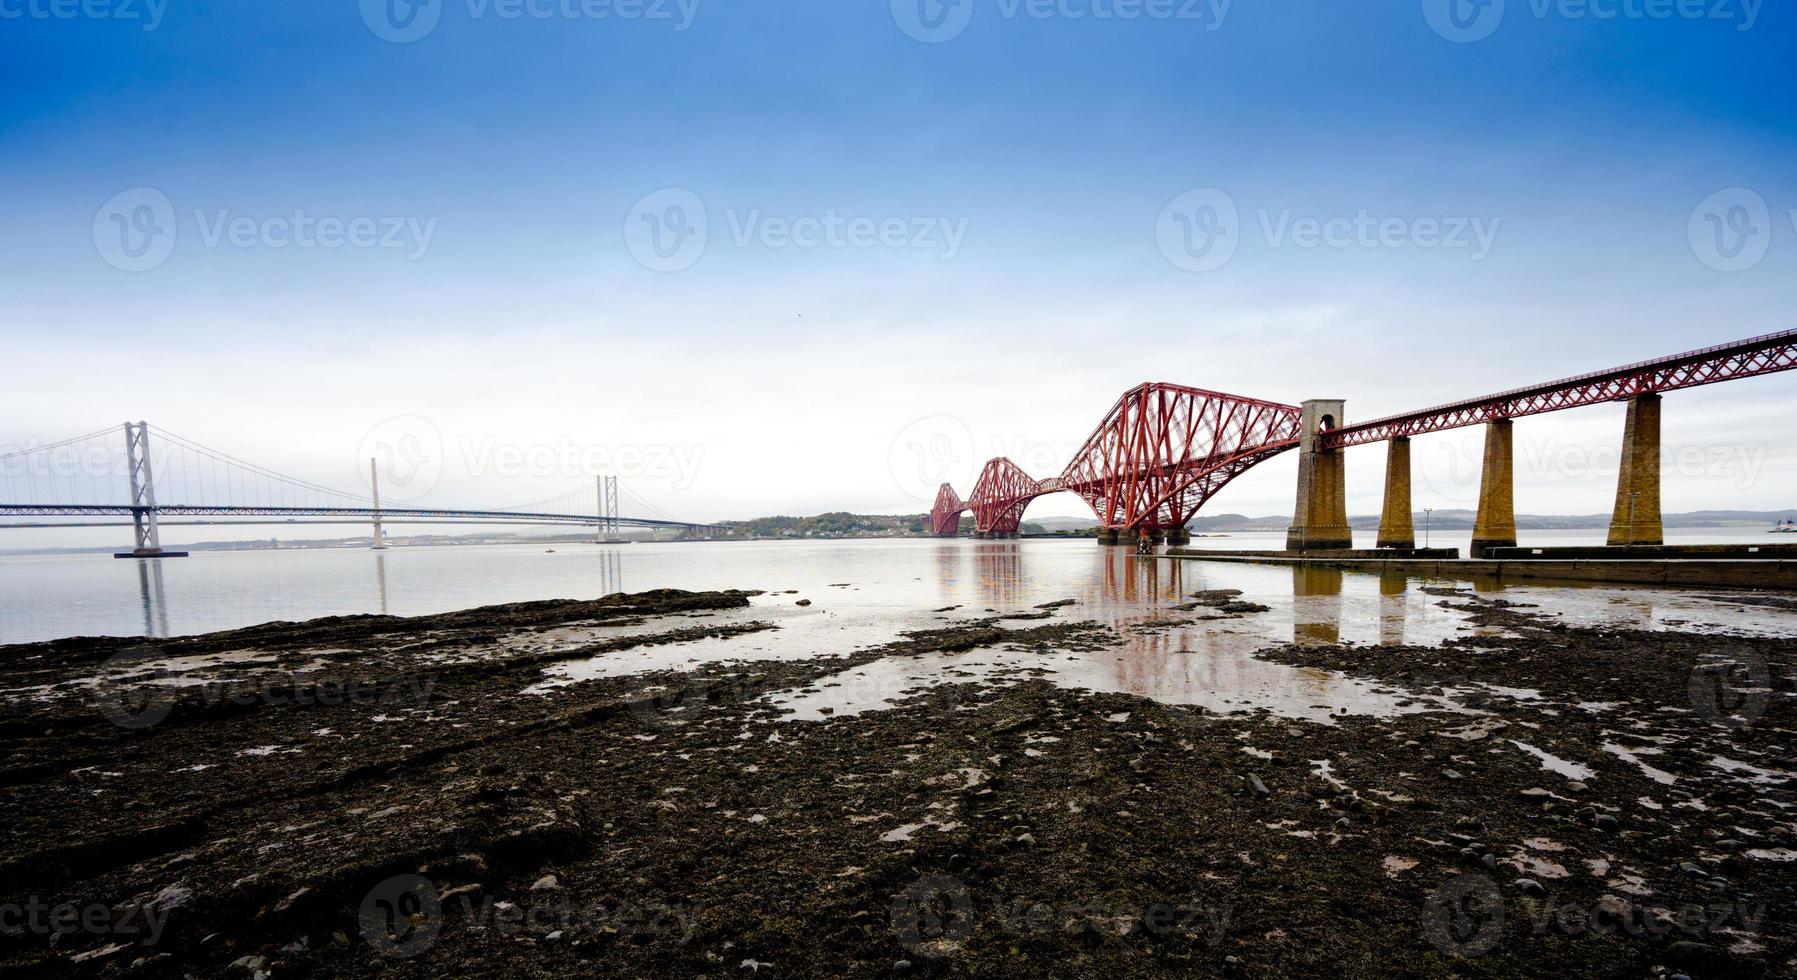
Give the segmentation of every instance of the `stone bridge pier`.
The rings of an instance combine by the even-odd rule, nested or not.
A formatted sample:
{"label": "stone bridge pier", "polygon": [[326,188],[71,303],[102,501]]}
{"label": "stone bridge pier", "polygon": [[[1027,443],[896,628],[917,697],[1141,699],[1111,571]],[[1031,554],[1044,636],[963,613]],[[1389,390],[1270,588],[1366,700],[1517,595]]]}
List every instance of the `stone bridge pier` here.
{"label": "stone bridge pier", "polygon": [[1376,543],[1377,549],[1414,549],[1416,545],[1412,504],[1410,439],[1406,436],[1399,436],[1389,440],[1384,498],[1380,528]]}
{"label": "stone bridge pier", "polygon": [[1490,548],[1514,547],[1517,543],[1514,509],[1513,454],[1513,421],[1507,418],[1497,418],[1486,423],[1486,427],[1478,504],[1469,557],[1482,558]]}
{"label": "stone bridge pier", "polygon": [[1185,528],[1111,528],[1099,527],[1094,534],[1099,545],[1111,545],[1136,546],[1141,538],[1146,537],[1155,545],[1182,546],[1190,545],[1191,539],[1190,531]]}
{"label": "stone bridge pier", "polygon": [[1628,402],[1614,511],[1607,540],[1609,546],[1662,545],[1664,536],[1661,513],[1660,480],[1660,432],[1661,396],[1655,393],[1644,393],[1632,397]]}
{"label": "stone bridge pier", "polygon": [[[1346,513],[1344,449],[1326,446],[1326,433],[1341,426],[1344,402],[1335,398],[1303,402],[1296,509],[1287,537],[1287,551],[1351,550],[1352,546]],[[1629,397],[1612,519],[1606,543],[1611,547],[1660,546],[1665,542],[1661,510],[1660,462],[1661,394],[1644,392]],[[1506,416],[1486,418],[1476,518],[1468,558],[1487,558],[1493,550],[1518,546],[1514,496],[1514,420]],[[1388,437],[1383,507],[1376,548],[1414,551],[1416,543],[1413,512],[1411,442],[1407,434]]]}
{"label": "stone bridge pier", "polygon": [[1317,399],[1302,402],[1299,435],[1299,465],[1297,499],[1293,522],[1288,530],[1286,548],[1291,551],[1350,549],[1352,538],[1346,516],[1344,450],[1324,446],[1323,432],[1342,426],[1345,401],[1341,399]]}

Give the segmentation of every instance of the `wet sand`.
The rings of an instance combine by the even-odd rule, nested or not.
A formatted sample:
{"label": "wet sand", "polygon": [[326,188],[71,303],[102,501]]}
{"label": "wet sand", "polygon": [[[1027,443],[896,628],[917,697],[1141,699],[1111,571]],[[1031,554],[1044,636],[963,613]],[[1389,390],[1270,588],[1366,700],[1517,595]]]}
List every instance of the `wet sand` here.
{"label": "wet sand", "polygon": [[1796,641],[1775,636],[1626,628],[1442,587],[1407,599],[1411,644],[1340,643],[1339,595],[1297,589],[1293,626],[1267,631],[1259,621],[1285,614],[1227,591],[1184,588],[1147,616],[1094,620],[1083,605],[1017,601],[939,609],[905,635],[876,639],[829,623],[832,593],[661,592],[506,606],[422,618],[346,617],[164,641],[69,640],[0,649],[0,731],[5,732],[0,969],[36,975],[550,975],[781,976],[1790,975],[1797,879]]}

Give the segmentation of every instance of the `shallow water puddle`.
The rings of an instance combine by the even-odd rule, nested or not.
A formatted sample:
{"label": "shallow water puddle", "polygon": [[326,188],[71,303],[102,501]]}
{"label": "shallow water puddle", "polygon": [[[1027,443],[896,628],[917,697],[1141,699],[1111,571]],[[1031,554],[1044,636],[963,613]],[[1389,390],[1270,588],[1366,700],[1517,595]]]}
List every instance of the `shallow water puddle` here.
{"label": "shallow water puddle", "polygon": [[1797,774],[1784,771],[1765,768],[1720,756],[1714,756],[1708,761],[1711,767],[1730,773],[1739,781],[1760,785],[1784,782],[1796,778]]}
{"label": "shallow water puddle", "polygon": [[1569,872],[1560,864],[1520,852],[1502,862],[1523,873],[1536,878],[1561,879],[1569,877]]}
{"label": "shallow water puddle", "polygon": [[1320,760],[1309,760],[1312,766],[1312,771],[1314,775],[1340,789],[1348,789],[1347,784],[1334,775],[1332,760],[1322,759]]}
{"label": "shallow water puddle", "polygon": [[1606,883],[1612,890],[1639,897],[1651,896],[1656,893],[1646,885],[1645,878],[1640,874],[1625,871],[1614,878],[1607,879]]}
{"label": "shallow water puddle", "polygon": [[792,596],[757,596],[748,608],[728,610],[708,619],[675,618],[657,622],[657,629],[637,635],[657,635],[698,626],[732,626],[755,622],[771,623],[775,629],[731,635],[717,635],[634,647],[552,665],[544,669],[544,679],[522,693],[541,694],[581,681],[663,671],[688,672],[713,663],[808,659],[819,655],[839,654],[894,638],[901,630],[922,625],[914,616],[863,621],[814,607],[796,607]]}
{"label": "shallow water puddle", "polygon": [[1157,662],[1152,670],[1141,660],[1127,657],[1127,648],[1086,653],[1044,655],[991,648],[980,648],[964,653],[885,658],[821,678],[806,690],[778,692],[765,699],[776,709],[790,709],[784,720],[821,720],[891,707],[902,700],[942,685],[975,682],[1004,685],[1034,673],[1063,688],[1139,695],[1165,704],[1202,707],[1219,715],[1265,709],[1285,718],[1331,724],[1335,718],[1353,714],[1382,717],[1433,710],[1456,710],[1451,702],[1432,696],[1401,693],[1329,671],[1270,663],[1245,654],[1190,654]]}
{"label": "shallow water puddle", "polygon": [[[655,638],[698,627],[735,625],[757,619],[753,609],[727,609],[705,616],[682,614],[653,617],[647,622],[633,624],[581,625],[534,631],[523,631],[503,637],[491,644],[458,649],[439,655],[438,659],[448,662],[466,661],[520,653],[535,655],[578,655],[582,649],[606,640],[622,638]],[[600,656],[613,657],[637,651],[627,650]]]}
{"label": "shallow water puddle", "polygon": [[145,660],[117,658],[103,663],[90,675],[73,678],[65,685],[48,685],[2,691],[6,697],[20,695],[34,698],[53,694],[64,686],[86,691],[100,684],[152,684],[174,688],[184,688],[227,683],[247,678],[255,669],[274,662],[277,654],[260,650],[238,650]]}
{"label": "shallow water puddle", "polygon": [[[1346,643],[1438,645],[1447,638],[1504,633],[1500,627],[1472,627],[1470,614],[1417,580],[1274,566],[1145,560],[1083,542],[1018,544],[978,542],[933,546],[935,576],[833,571],[822,582],[854,581],[855,589],[817,587],[756,597],[748,609],[726,611],[706,620],[668,619],[668,628],[761,620],[776,624],[777,630],[640,647],[554,665],[530,691],[541,694],[577,681],[659,671],[688,671],[712,663],[805,659],[848,652],[898,640],[905,632],[998,617],[1006,629],[1027,629],[1046,603],[1059,602],[1044,622],[1094,621],[1114,628],[1123,642],[1109,650],[1043,653],[983,647],[963,653],[885,658],[765,698],[787,720],[820,720],[887,708],[915,695],[953,683],[1009,684],[1036,675],[1064,688],[1126,694],[1222,714],[1267,710],[1281,717],[1323,723],[1348,715],[1382,717],[1435,710],[1463,711],[1458,690],[1421,694],[1328,671],[1273,664],[1254,655],[1274,643]],[[1734,611],[1718,603],[1649,590],[1518,586],[1462,591],[1465,599],[1503,596],[1537,615],[1573,622],[1663,627],[1668,610],[1690,622],[1741,625]],[[1230,615],[1192,599],[1220,589],[1267,610]],[[1478,692],[1539,705],[1539,691],[1483,685]],[[538,637],[554,648],[574,637]],[[1780,613],[1797,635],[1797,613]],[[1583,710],[1609,710],[1612,705],[1587,703]]]}
{"label": "shallow water puddle", "polygon": [[1388,877],[1395,878],[1402,873],[1416,867],[1420,862],[1416,859],[1394,855],[1388,855],[1383,858],[1382,867]]}
{"label": "shallow water puddle", "polygon": [[1619,627],[1654,631],[1721,632],[1759,636],[1797,636],[1797,609],[1739,604],[1728,595],[1694,595],[1674,590],[1600,586],[1504,586],[1501,594],[1538,606],[1528,611],[1556,618],[1570,627]]}
{"label": "shallow water puddle", "polygon": [[881,835],[880,840],[887,843],[906,843],[911,842],[914,834],[920,830],[928,828],[943,832],[951,832],[961,825],[955,821],[940,821],[933,817],[927,817],[919,822],[903,824]]}
{"label": "shallow water puddle", "polygon": [[1517,740],[1511,740],[1511,744],[1525,751],[1539,760],[1543,769],[1552,771],[1573,781],[1587,781],[1594,778],[1594,772],[1587,766],[1557,757],[1533,745]]}
{"label": "shallow water puddle", "polygon": [[1005,662],[1002,650],[977,650],[964,653],[932,653],[906,658],[884,658],[817,679],[805,688],[771,694],[765,699],[785,721],[814,721],[832,717],[851,716],[872,710],[888,709],[900,701],[941,685],[977,680],[1001,686],[1015,681],[1018,664]]}
{"label": "shallow water puddle", "polygon": [[1660,754],[1662,750],[1655,748],[1628,748],[1612,742],[1605,742],[1599,747],[1604,751],[1635,765],[1651,780],[1664,785],[1673,785],[1678,781],[1676,776],[1647,764],[1640,756]]}

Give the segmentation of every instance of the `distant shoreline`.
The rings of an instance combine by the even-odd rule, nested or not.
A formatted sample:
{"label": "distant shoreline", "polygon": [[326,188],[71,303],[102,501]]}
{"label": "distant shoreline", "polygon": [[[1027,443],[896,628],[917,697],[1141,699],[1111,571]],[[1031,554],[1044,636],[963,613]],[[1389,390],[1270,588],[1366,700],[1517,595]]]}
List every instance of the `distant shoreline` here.
{"label": "distant shoreline", "polygon": [[[834,512],[808,517],[768,517],[726,522],[735,530],[720,540],[751,541],[784,540],[837,540],[933,537],[927,530],[928,514],[873,515]],[[388,535],[392,547],[454,547],[484,545],[544,545],[592,543],[592,530],[534,533],[480,532],[465,534]],[[1777,522],[1797,515],[1797,508],[1771,511],[1703,510],[1663,515],[1662,524],[1668,530],[1770,531]],[[181,546],[196,552],[353,549],[371,547],[369,535],[322,539],[283,539],[276,537],[200,542]],[[1196,517],[1187,527],[1196,536],[1285,532],[1290,524],[1290,516],[1274,515],[1251,517],[1235,513]],[[1609,526],[1609,515],[1520,515],[1515,518],[1518,531],[1602,531]],[[1022,521],[1025,537],[1086,537],[1098,523],[1090,518],[1048,517]],[[1440,509],[1412,515],[1416,527],[1447,533],[1473,530],[1476,513],[1462,509]],[[0,557],[112,554],[119,548],[109,545],[28,549],[0,549]],[[1381,521],[1379,515],[1354,515],[1347,522],[1354,531],[1377,531]],[[625,540],[640,542],[665,540],[651,532],[624,533]]]}
{"label": "distant shoreline", "polygon": [[[436,535],[389,538],[388,545],[394,549],[491,546],[593,544],[593,535],[560,533],[537,536],[480,534],[457,536]],[[369,549],[372,540],[366,536],[331,539],[259,539],[205,542],[181,545],[186,550],[211,553]],[[719,539],[723,541],[822,541],[932,538],[936,536],[907,530],[885,529],[851,533],[820,533],[785,535],[749,535]],[[1776,517],[1769,517],[1764,524],[1754,520],[1680,520],[1694,515],[1667,515],[1663,522],[1667,530],[1768,531]],[[1260,520],[1221,526],[1204,526],[1203,518],[1190,525],[1194,537],[1225,537],[1230,535],[1284,533],[1290,520],[1260,524]],[[1044,530],[1024,533],[1023,538],[1088,538],[1096,522],[1073,523],[1077,519],[1051,518],[1043,522],[1025,521]],[[44,557],[110,555],[118,550],[114,545],[28,549],[0,549],[0,557]],[[1577,524],[1548,523],[1572,518],[1518,516],[1518,531],[1606,531],[1608,520]],[[1469,520],[1436,518],[1429,523],[1436,532],[1470,531],[1474,524]],[[1379,524],[1377,517],[1350,517],[1349,526],[1356,531],[1377,531]],[[627,543],[649,543],[662,539],[647,536],[627,539]],[[1419,515],[1416,524],[1420,528],[1424,523]]]}

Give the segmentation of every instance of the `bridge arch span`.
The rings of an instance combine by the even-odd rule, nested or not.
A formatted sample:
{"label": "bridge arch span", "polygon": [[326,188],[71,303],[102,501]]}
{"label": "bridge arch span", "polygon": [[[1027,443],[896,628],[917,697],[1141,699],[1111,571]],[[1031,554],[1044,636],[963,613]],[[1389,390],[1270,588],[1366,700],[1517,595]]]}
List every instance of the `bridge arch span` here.
{"label": "bridge arch span", "polygon": [[1300,408],[1165,382],[1147,382],[1123,393],[1059,476],[1037,480],[1008,458],[1000,457],[985,463],[971,496],[965,503],[944,483],[931,516],[937,534],[953,534],[962,509],[972,509],[978,534],[1013,534],[1019,529],[1024,510],[1035,498],[1066,490],[1083,498],[1105,529],[1166,530],[1183,528],[1200,506],[1236,476],[1262,461],[1297,445]]}

